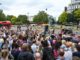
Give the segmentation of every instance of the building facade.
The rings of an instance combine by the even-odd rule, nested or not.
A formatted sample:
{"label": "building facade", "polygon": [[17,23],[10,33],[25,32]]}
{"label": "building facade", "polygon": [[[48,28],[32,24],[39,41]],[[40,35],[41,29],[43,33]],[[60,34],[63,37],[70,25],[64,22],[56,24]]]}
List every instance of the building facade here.
{"label": "building facade", "polygon": [[31,21],[33,21],[34,16],[28,16],[28,20]]}
{"label": "building facade", "polygon": [[67,10],[69,13],[76,9],[80,8],[80,0],[71,0],[71,5],[70,3],[67,9]]}

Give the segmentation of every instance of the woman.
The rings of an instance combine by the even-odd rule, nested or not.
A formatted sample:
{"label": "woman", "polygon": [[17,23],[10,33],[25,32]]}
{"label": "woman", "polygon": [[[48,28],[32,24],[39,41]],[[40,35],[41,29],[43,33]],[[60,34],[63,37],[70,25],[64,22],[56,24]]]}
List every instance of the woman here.
{"label": "woman", "polygon": [[14,60],[14,58],[10,55],[8,50],[7,49],[3,49],[1,52],[1,56],[0,60]]}

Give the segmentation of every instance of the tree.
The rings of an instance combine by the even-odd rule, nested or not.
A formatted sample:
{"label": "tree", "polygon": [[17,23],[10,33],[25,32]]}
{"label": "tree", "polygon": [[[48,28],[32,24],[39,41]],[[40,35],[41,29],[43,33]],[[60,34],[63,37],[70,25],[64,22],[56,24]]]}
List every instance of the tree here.
{"label": "tree", "polygon": [[42,11],[41,11],[36,15],[35,16],[34,15],[33,22],[40,23],[48,23],[48,14],[46,12]]}
{"label": "tree", "polygon": [[26,15],[19,15],[17,19],[17,22],[23,24],[29,23],[28,18]]}
{"label": "tree", "polygon": [[77,22],[79,22],[80,20],[80,9],[75,9],[77,10],[74,10],[73,14],[74,12],[74,16]]}
{"label": "tree", "polygon": [[14,15],[11,19],[12,24],[17,24],[17,19]]}
{"label": "tree", "polygon": [[10,20],[15,16],[11,15],[7,15],[6,18],[6,20],[12,21]]}
{"label": "tree", "polygon": [[68,18],[68,13],[66,12],[64,12],[59,16],[58,21],[59,23],[64,24],[67,22]]}
{"label": "tree", "polygon": [[3,10],[0,10],[0,21],[5,21],[6,20],[5,13],[4,15]]}
{"label": "tree", "polygon": [[74,14],[72,13],[68,13],[68,17],[66,18],[68,18],[67,23],[71,23],[70,22],[74,23],[75,21]]}

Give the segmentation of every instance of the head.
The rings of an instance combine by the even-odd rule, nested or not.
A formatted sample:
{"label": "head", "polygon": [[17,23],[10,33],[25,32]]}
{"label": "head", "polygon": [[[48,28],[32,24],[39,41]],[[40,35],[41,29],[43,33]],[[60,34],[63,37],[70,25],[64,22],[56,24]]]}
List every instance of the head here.
{"label": "head", "polygon": [[72,47],[73,43],[71,42],[66,42],[66,46],[68,47]]}
{"label": "head", "polygon": [[77,44],[76,47],[77,51],[80,51],[80,45]]}
{"label": "head", "polygon": [[62,44],[66,44],[66,41],[64,40],[62,40]]}
{"label": "head", "polygon": [[7,57],[9,52],[8,51],[7,49],[3,49],[1,52],[1,56],[4,58],[6,58]]}
{"label": "head", "polygon": [[22,51],[29,51],[29,45],[26,43],[24,43],[21,48],[22,48]]}
{"label": "head", "polygon": [[19,47],[20,46],[16,43],[15,42],[14,47],[11,48],[13,49],[18,49]]}
{"label": "head", "polygon": [[43,47],[48,47],[48,43],[46,39],[45,41],[42,41],[41,43]]}
{"label": "head", "polygon": [[42,57],[40,53],[39,52],[35,53],[34,57],[35,55],[35,60],[42,60]]}
{"label": "head", "polygon": [[64,56],[64,50],[62,49],[60,49],[59,54],[60,56]]}
{"label": "head", "polygon": [[23,37],[24,36],[20,35],[19,34],[18,39],[23,39]]}
{"label": "head", "polygon": [[60,37],[62,37],[62,34],[59,34]]}
{"label": "head", "polygon": [[36,40],[33,40],[33,44],[36,44]]}

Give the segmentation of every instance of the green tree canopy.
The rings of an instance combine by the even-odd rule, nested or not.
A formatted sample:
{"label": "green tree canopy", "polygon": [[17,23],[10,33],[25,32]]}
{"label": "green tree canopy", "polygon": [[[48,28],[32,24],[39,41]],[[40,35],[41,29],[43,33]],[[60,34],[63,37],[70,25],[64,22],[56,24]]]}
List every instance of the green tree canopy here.
{"label": "green tree canopy", "polygon": [[46,12],[42,11],[41,11],[36,15],[34,16],[33,21],[33,22],[40,23],[40,22],[43,23],[48,23],[48,14]]}
{"label": "green tree canopy", "polygon": [[17,19],[14,15],[11,19],[12,24],[17,24]]}
{"label": "green tree canopy", "polygon": [[75,17],[77,22],[79,22],[80,20],[80,9],[76,9],[78,10],[74,10],[73,14],[74,12],[74,17]]}
{"label": "green tree canopy", "polygon": [[5,21],[6,20],[5,13],[4,15],[3,10],[0,10],[0,21]]}
{"label": "green tree canopy", "polygon": [[64,12],[59,16],[58,21],[59,23],[64,24],[67,22],[68,18],[66,17],[68,17],[68,13],[66,12]]}
{"label": "green tree canopy", "polygon": [[72,13],[63,12],[59,17],[58,20],[59,23],[64,24],[68,23],[73,22],[75,21],[74,16]]}
{"label": "green tree canopy", "polygon": [[74,24],[75,20],[74,15],[72,13],[68,13],[67,19],[68,18],[67,22],[70,23],[68,22],[73,22]]}
{"label": "green tree canopy", "polygon": [[10,20],[15,16],[11,15],[7,15],[6,18],[6,20],[12,21]]}
{"label": "green tree canopy", "polygon": [[17,19],[17,22],[22,24],[26,24],[29,23],[28,18],[26,15],[19,15]]}

